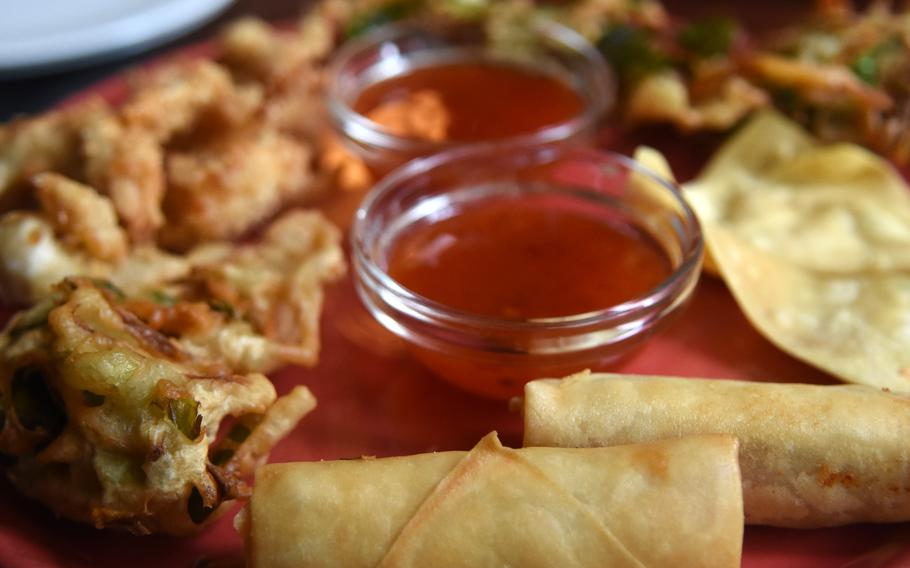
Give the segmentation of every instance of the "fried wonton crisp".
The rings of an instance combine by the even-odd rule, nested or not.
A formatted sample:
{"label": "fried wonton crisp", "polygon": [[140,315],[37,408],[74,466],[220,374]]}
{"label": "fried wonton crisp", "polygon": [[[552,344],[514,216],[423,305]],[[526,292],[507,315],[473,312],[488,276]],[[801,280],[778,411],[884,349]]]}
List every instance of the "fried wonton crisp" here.
{"label": "fried wonton crisp", "polygon": [[910,190],[888,162],[857,146],[848,144],[821,145],[780,115],[766,114],[756,117],[720,150],[703,174],[685,187],[685,194],[699,216],[714,264],[752,324],[781,349],[846,381],[910,392],[910,239]]}

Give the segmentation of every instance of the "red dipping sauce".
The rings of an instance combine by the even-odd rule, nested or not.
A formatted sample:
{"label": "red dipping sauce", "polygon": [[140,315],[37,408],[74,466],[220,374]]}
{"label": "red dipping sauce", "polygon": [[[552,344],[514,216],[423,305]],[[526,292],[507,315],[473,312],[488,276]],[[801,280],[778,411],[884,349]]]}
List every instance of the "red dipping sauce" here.
{"label": "red dipping sauce", "polygon": [[555,318],[601,310],[636,298],[651,290],[668,277],[672,270],[670,261],[657,243],[639,228],[627,222],[605,219],[580,211],[562,208],[549,208],[544,200],[525,198],[491,199],[466,207],[453,216],[405,230],[395,241],[390,252],[388,270],[391,277],[411,291],[452,308],[477,315],[509,319]]}
{"label": "red dipping sauce", "polygon": [[479,60],[471,60],[418,67],[403,74],[391,77],[369,86],[358,96],[353,108],[356,112],[368,116],[382,105],[406,101],[413,93],[430,91],[438,96],[449,117],[445,139],[454,142],[470,142],[511,137],[529,133],[570,120],[583,112],[585,103],[582,97],[562,80],[550,74],[516,64]]}
{"label": "red dipping sauce", "polygon": [[436,158],[417,161],[379,182],[355,217],[351,235],[354,282],[365,306],[378,322],[401,339],[415,357],[440,377],[475,394],[505,399],[519,394],[527,381],[543,377],[561,377],[586,369],[611,370],[684,305],[697,281],[702,251],[701,235],[694,214],[673,186],[624,157],[569,145],[515,146],[506,143],[453,150]]}

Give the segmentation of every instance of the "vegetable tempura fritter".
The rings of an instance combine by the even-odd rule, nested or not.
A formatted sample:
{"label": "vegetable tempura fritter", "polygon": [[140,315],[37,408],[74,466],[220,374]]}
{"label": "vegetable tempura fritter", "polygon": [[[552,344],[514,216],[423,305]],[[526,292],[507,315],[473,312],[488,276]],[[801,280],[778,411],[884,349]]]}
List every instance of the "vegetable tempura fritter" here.
{"label": "vegetable tempura fritter", "polygon": [[180,299],[206,301],[228,315],[228,321],[223,325],[184,331],[182,342],[187,349],[200,353],[214,353],[228,361],[232,368],[247,371],[269,372],[287,364],[312,365],[316,363],[319,349],[319,317],[322,306],[324,284],[335,280],[344,273],[345,265],[340,244],[341,232],[318,212],[297,210],[285,215],[272,224],[258,243],[237,248],[228,256],[213,262],[197,264],[177,295]]}
{"label": "vegetable tempura fritter", "polygon": [[[173,339],[150,327],[128,308],[117,289],[105,283],[73,278],[58,285],[52,296],[15,318],[0,339],[0,450],[8,477],[22,492],[41,501],[59,515],[103,527],[121,527],[137,533],[164,532],[179,535],[196,531],[224,502],[246,493],[244,479],[265,458],[269,449],[315,406],[315,400],[304,386],[279,399],[269,381],[261,374],[236,375],[222,360],[196,360]],[[233,424],[226,434],[218,432],[223,420],[233,416]],[[201,309],[212,311],[207,317],[221,317],[202,303]]]}

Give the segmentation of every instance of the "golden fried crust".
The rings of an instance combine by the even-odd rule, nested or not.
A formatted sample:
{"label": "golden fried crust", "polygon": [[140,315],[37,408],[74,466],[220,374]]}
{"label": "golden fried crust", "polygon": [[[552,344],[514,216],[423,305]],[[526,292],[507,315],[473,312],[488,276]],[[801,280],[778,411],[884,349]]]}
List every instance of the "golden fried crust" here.
{"label": "golden fried crust", "polygon": [[[15,317],[0,339],[0,407],[4,416],[0,430],[0,452],[6,456],[8,477],[21,491],[41,501],[61,516],[103,527],[122,527],[137,533],[160,532],[184,534],[196,531],[225,501],[247,492],[243,481],[253,467],[268,451],[315,403],[305,390],[278,400],[270,383],[262,374],[233,374],[227,365],[195,360],[173,339],[146,325],[108,285],[77,279],[64,281],[45,302]],[[227,416],[236,417],[229,435],[218,437],[219,426]]]}
{"label": "golden fried crust", "polygon": [[0,216],[0,302],[8,306],[30,305],[47,296],[54,284],[69,275],[106,276],[111,264],[91,257],[87,253],[66,246],[57,235],[53,225],[45,216],[30,212],[14,211]]}
{"label": "golden fried crust", "polygon": [[64,241],[76,248],[82,248],[92,257],[107,261],[117,261],[126,255],[128,246],[126,234],[119,225],[117,215],[111,202],[97,193],[91,188],[60,175],[48,172],[34,176],[33,182],[37,189],[37,195],[44,213],[50,219],[58,233],[65,235]]}
{"label": "golden fried crust", "polygon": [[157,230],[164,222],[161,206],[165,190],[163,149],[152,133],[141,128],[125,128],[117,117],[110,114],[99,116],[85,125],[82,133],[86,175],[88,181],[111,199],[122,222],[127,229],[133,242],[141,243],[153,240]]}
{"label": "golden fried crust", "polygon": [[326,58],[335,46],[341,34],[341,29],[350,9],[347,2],[331,0],[320,3],[302,17],[293,30],[285,33],[277,33],[268,23],[256,18],[249,17],[238,20],[225,28],[220,37],[221,62],[237,76],[261,82],[273,89],[288,81],[292,81],[301,69]]}
{"label": "golden fried crust", "polygon": [[29,180],[36,174],[48,171],[54,171],[72,175],[80,170],[81,162],[79,153],[80,133],[83,124],[93,119],[97,114],[107,112],[107,106],[99,99],[91,99],[64,109],[49,112],[30,118],[17,120],[0,129],[0,212],[19,206],[28,198]]}
{"label": "golden fried crust", "polygon": [[186,348],[196,352],[215,352],[239,369],[267,372],[290,363],[310,366],[316,362],[319,348],[319,316],[321,312],[324,285],[339,278],[345,271],[340,231],[318,212],[298,210],[286,214],[271,225],[259,243],[242,247],[226,259],[196,266],[187,283],[186,297],[213,298],[244,317],[208,332],[198,334],[186,333],[182,341]]}
{"label": "golden fried crust", "polygon": [[165,198],[164,208],[168,223],[160,237],[161,242],[170,248],[185,249],[201,241],[238,237],[270,215],[282,204],[305,193],[310,186],[310,153],[307,147],[270,128],[253,127],[188,152],[172,152],[167,159],[168,192]]}
{"label": "golden fried crust", "polygon": [[139,77],[134,86],[132,99],[125,104],[120,113],[126,127],[139,129],[150,133],[158,142],[166,142],[176,135],[185,133],[207,116],[214,116],[228,125],[237,125],[246,122],[256,111],[261,100],[261,91],[254,87],[243,89],[237,87],[226,70],[218,64],[202,60],[177,63],[156,69]]}

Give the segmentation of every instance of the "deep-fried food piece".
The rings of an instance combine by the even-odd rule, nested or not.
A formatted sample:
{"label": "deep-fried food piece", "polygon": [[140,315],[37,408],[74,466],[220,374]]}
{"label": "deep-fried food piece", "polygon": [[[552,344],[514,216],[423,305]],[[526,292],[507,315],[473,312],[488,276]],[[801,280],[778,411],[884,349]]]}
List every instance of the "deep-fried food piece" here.
{"label": "deep-fried food piece", "polygon": [[645,77],[632,89],[626,102],[626,120],[634,124],[667,122],[676,125],[685,131],[708,130],[722,130],[730,127],[755,110],[764,107],[770,102],[767,94],[739,76],[733,75],[724,78],[713,94],[698,101],[693,101],[689,87],[676,71],[666,71]]}
{"label": "deep-fried food piece", "polygon": [[231,238],[241,235],[271,215],[284,203],[301,196],[308,190],[311,176],[309,148],[270,128],[254,127],[215,141],[192,152],[172,152],[167,159],[168,191],[165,197],[164,210],[168,222],[159,239],[168,247],[185,249],[201,241]]}
{"label": "deep-fried food piece", "polygon": [[252,78],[273,88],[293,79],[301,70],[327,57],[341,36],[341,31],[352,9],[347,0],[328,0],[319,3],[306,13],[292,30],[276,32],[272,26],[259,19],[251,17],[239,19],[231,24],[222,32],[220,40],[222,62],[236,74],[243,78]]}
{"label": "deep-fried food piece", "polygon": [[201,60],[173,64],[152,71],[137,82],[132,99],[121,108],[121,115],[127,128],[136,128],[147,131],[159,142],[166,142],[176,135],[185,133],[202,119],[212,117],[228,125],[239,125],[250,119],[261,103],[262,91],[252,84],[241,88],[234,84],[229,73],[222,66],[209,61]]}
{"label": "deep-fried food piece", "polygon": [[191,272],[193,266],[200,263],[214,262],[228,256],[232,247],[227,243],[213,243],[192,250],[185,254],[179,255],[166,252],[152,245],[144,245],[133,248],[125,259],[113,266],[105,273],[105,277],[132,296],[146,294],[162,288],[186,278]]}
{"label": "deep-fried food piece", "polygon": [[103,278],[108,272],[110,264],[91,258],[88,254],[68,247],[58,238],[50,221],[38,214],[20,211],[13,211],[0,217],[0,303],[9,306],[30,305],[46,296],[54,284],[67,276],[77,274]]}
{"label": "deep-fried food piece", "polygon": [[[39,500],[61,516],[103,527],[121,527],[137,533],[161,532],[184,535],[198,530],[226,501],[246,493],[245,479],[264,459],[269,449],[316,405],[309,391],[301,386],[280,400],[268,380],[260,374],[235,374],[223,362],[195,361],[177,342],[146,325],[119,300],[116,289],[79,279],[64,281],[48,299],[16,317],[0,339],[0,450],[6,458],[8,478],[24,493]],[[230,416],[236,419],[223,441],[217,441],[222,420]]]}
{"label": "deep-fried food piece", "polygon": [[161,206],[165,189],[163,149],[152,133],[140,128],[125,128],[117,117],[112,114],[104,114],[87,123],[82,130],[83,150],[85,157],[85,176],[89,183],[111,198],[120,219],[127,229],[133,242],[148,242],[153,240],[156,231],[164,222]]}
{"label": "deep-fried food piece", "polygon": [[106,105],[98,99],[91,99],[85,102],[63,109],[49,112],[30,118],[18,120],[0,128],[0,212],[21,204],[32,176],[45,171],[54,171],[71,175],[80,170],[81,162],[79,151],[81,126],[96,115],[107,111]]}
{"label": "deep-fried food piece", "polygon": [[373,176],[363,160],[353,154],[341,142],[334,133],[327,132],[324,136],[322,143],[322,151],[320,155],[319,164],[321,170],[330,174],[337,188],[347,191],[354,191],[367,189],[373,180]]}
{"label": "deep-fried food piece", "polygon": [[910,121],[910,34],[905,4],[897,10],[890,2],[871,2],[865,10],[854,10],[853,3],[845,0],[824,0],[816,3],[816,14],[809,22],[781,32],[765,46],[769,53],[759,53],[751,63],[748,70],[762,80],[775,95],[780,108],[804,124],[823,139],[856,141],[866,145],[900,163],[905,163],[910,157],[910,137],[907,126]]}
{"label": "deep-fried food piece", "polygon": [[33,182],[37,189],[37,195],[43,211],[50,220],[64,243],[72,248],[83,249],[92,257],[105,261],[116,261],[121,259],[127,254],[128,242],[125,232],[119,225],[117,215],[110,200],[96,193],[92,188],[79,183],[58,174],[48,172],[34,176]]}
{"label": "deep-fried food piece", "polygon": [[792,89],[807,101],[818,105],[847,106],[855,103],[863,108],[882,110],[890,108],[893,102],[887,94],[862,82],[854,73],[842,65],[822,64],[803,61],[767,53],[759,53],[748,59],[747,68],[751,77],[780,89]]}
{"label": "deep-fried food piece", "polygon": [[133,248],[126,257],[114,262],[94,258],[85,251],[72,247],[56,234],[54,227],[46,215],[15,210],[0,217],[0,304],[11,306],[31,305],[47,296],[53,284],[68,276],[77,275],[109,279],[131,294],[139,294],[159,288],[165,283],[176,281],[188,275],[194,262],[211,261],[229,255],[229,246],[205,247],[184,256],[172,255],[148,245]]}
{"label": "deep-fried food piece", "polygon": [[301,67],[287,80],[273,90],[263,104],[262,114],[265,125],[302,140],[315,141],[328,126],[327,113],[324,103],[324,69],[315,66],[307,65]]}
{"label": "deep-fried food piece", "polygon": [[182,340],[187,349],[195,353],[213,352],[229,361],[233,368],[251,371],[267,372],[287,364],[313,365],[316,361],[319,347],[319,319],[323,297],[323,285],[340,277],[346,269],[340,244],[340,231],[319,213],[311,211],[294,211],[277,220],[266,232],[261,242],[240,248],[227,259],[196,267],[189,280],[190,289],[183,295],[187,298],[212,298],[226,311],[240,315],[230,323],[205,333],[186,334]]}

